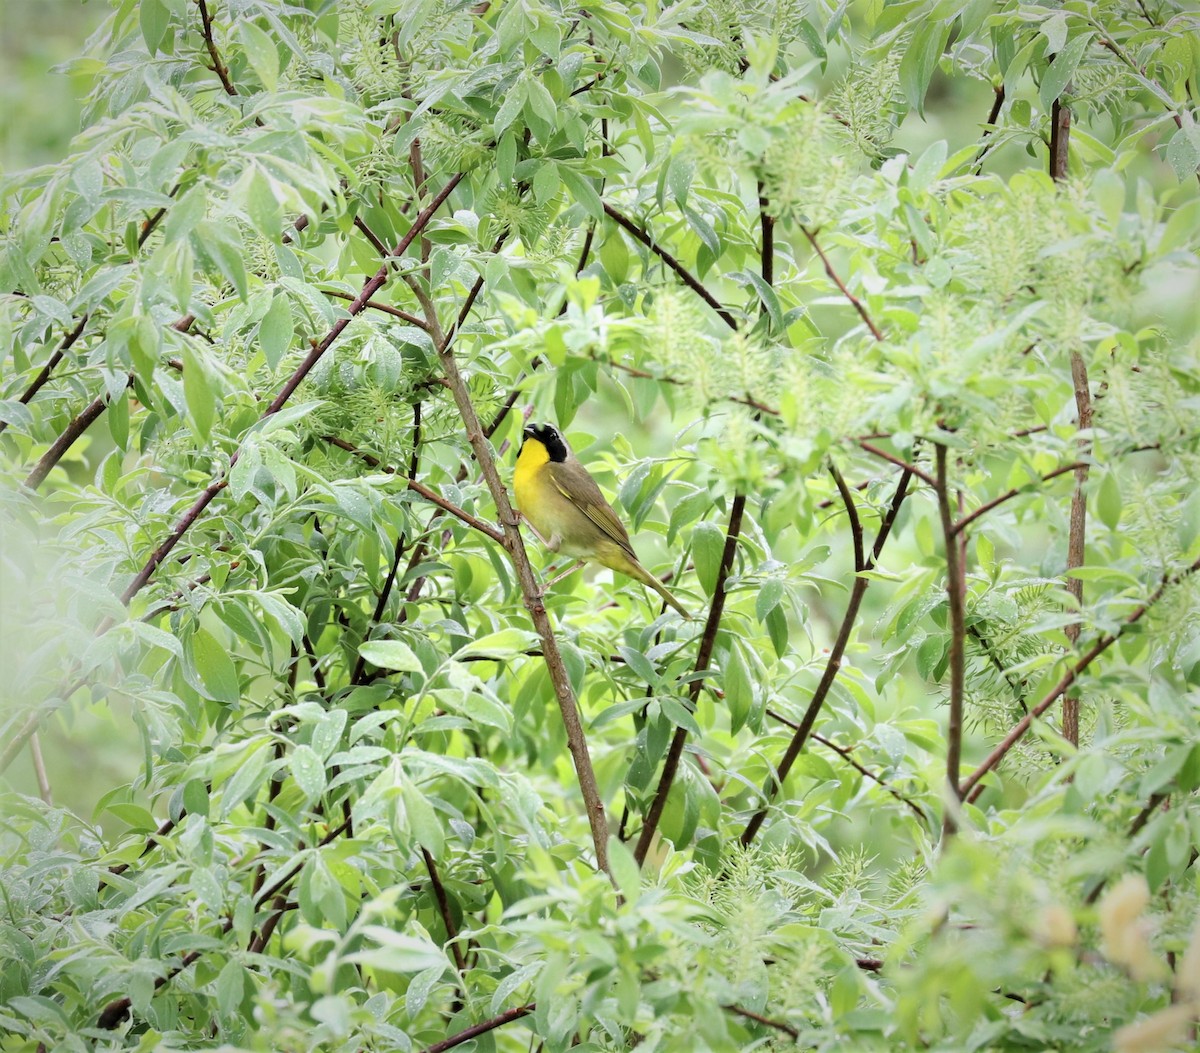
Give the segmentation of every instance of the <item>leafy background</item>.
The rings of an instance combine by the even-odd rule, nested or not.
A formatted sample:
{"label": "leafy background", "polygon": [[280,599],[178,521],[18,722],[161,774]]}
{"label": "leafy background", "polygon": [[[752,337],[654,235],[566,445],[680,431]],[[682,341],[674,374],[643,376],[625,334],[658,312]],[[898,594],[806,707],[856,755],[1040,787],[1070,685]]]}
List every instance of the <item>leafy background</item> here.
{"label": "leafy background", "polygon": [[[87,43],[39,34],[42,9],[6,4],[5,157],[2,280],[4,795],[3,1048],[489,1048],[1154,1049],[1187,1046],[1200,997],[1195,875],[1198,760],[1197,233],[1196,16],[1172,3],[714,3],[643,9],[617,4],[212,4],[149,0],[84,7]],[[686,623],[608,572],[575,574],[541,600],[503,492],[524,415],[558,421],[635,530],[639,550],[698,617]],[[77,92],[82,132],[55,146]]]}

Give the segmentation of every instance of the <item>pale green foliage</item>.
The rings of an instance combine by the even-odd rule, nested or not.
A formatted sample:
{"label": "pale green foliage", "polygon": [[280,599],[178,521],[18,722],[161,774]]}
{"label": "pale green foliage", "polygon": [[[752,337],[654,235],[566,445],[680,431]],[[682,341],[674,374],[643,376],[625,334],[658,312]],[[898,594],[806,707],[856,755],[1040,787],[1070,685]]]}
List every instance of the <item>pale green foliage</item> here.
{"label": "pale green foliage", "polygon": [[[205,0],[212,38],[191,1],[120,0],[69,71],[85,97],[84,127],[56,162],[0,180],[0,601],[7,771],[0,836],[0,1053],[85,1049],[422,1050],[490,1021],[475,1050],[1109,1050],[1118,1027],[1162,1027],[1192,1012],[1200,737],[1200,431],[1196,17],[1175,3],[685,3],[676,6],[395,0],[290,5]],[[557,422],[630,527],[642,559],[697,617],[685,623],[638,584],[604,570],[572,575],[545,595],[608,817],[611,879],[599,870],[553,682],[507,550],[477,525],[497,519],[438,350],[445,336],[507,482],[523,415]],[[1054,702],[963,801],[945,785],[955,644],[963,655],[963,780],[1041,699]],[[947,545],[934,484],[942,449],[949,516],[965,528],[961,640],[948,608]],[[1081,603],[1067,591],[1075,464],[1088,464]],[[678,730],[688,735],[642,866],[634,856]],[[1047,156],[1055,100],[1070,108],[1069,167],[1051,179]],[[1059,686],[1071,669],[1082,712],[1077,746],[1061,738]],[[1072,357],[1089,371],[1093,425],[1080,433]],[[42,801],[27,738],[37,728],[54,802]],[[784,779],[777,768],[809,716],[813,727]],[[720,570],[733,510],[743,513],[727,576]],[[705,648],[706,620],[718,588],[724,607]]]}

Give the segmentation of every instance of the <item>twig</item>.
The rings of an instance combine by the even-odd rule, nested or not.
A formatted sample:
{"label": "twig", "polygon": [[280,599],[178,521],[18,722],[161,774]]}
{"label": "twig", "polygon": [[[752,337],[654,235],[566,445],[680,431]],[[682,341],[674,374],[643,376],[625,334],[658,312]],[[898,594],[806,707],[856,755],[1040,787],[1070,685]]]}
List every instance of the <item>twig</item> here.
{"label": "twig", "polygon": [[41,800],[48,805],[52,804],[52,793],[40,745],[39,737],[36,732],[29,739],[31,759]]}
{"label": "twig", "polygon": [[858,440],[857,444],[861,449],[894,465],[901,468],[907,473],[919,479],[936,489],[937,483],[933,476],[914,465],[866,441]]}
{"label": "twig", "polygon": [[424,1048],[420,1053],[442,1053],[490,1031],[531,1014],[537,1008],[535,1003],[528,1004],[508,1010],[481,1023],[473,1025],[445,1039]]}
{"label": "twig", "polygon": [[603,202],[603,206],[606,214],[660,258],[680,279],[689,288],[699,295],[730,328],[736,331],[739,325],[734,317],[676,257],[655,242],[648,232],[607,202]]}
{"label": "twig", "polygon": [[231,80],[228,68],[223,61],[215,43],[211,18],[207,7],[206,0],[197,0],[202,20],[202,32],[206,47],[213,65],[212,69],[217,75],[227,95],[233,97],[239,95]]}
{"label": "twig", "polygon": [[[1028,483],[1023,486],[1012,488],[995,498],[985,503],[970,513],[959,518],[953,529],[955,534],[962,532],[980,517],[988,513],[1001,504],[1019,495],[1032,484]],[[1059,476],[1087,467],[1086,462],[1076,461],[1070,464],[1061,466],[1041,475],[1039,481],[1043,483],[1048,482]]]}
{"label": "twig", "polygon": [[800,1037],[799,1030],[786,1023],[772,1019],[755,1012],[734,1004],[726,1007],[728,1011],[761,1024],[781,1031],[798,1041]]}
{"label": "twig", "polygon": [[422,844],[421,851],[447,935],[447,942],[450,944],[459,974],[465,974],[467,966],[463,952],[458,942],[458,931],[453,919],[448,897],[439,875],[434,858]]}
{"label": "twig", "polygon": [[[746,500],[746,495],[739,493],[733,497],[724,546],[711,602],[694,667],[694,676],[688,690],[693,705],[698,698],[703,682],[700,675],[709,669],[726,599],[726,582],[731,571],[740,535]],[[678,726],[673,735],[653,801],[644,821],[634,854],[639,866],[643,864],[651,846],[674,779],[687,737],[686,729]]]}
{"label": "twig", "polygon": [[823,263],[826,275],[832,280],[847,300],[852,305],[877,341],[884,341],[884,335],[871,318],[861,300],[851,292],[836,272],[827,256],[818,243],[815,232],[811,231],[804,225],[800,225],[801,230]]}
{"label": "twig", "polygon": [[[949,663],[950,681],[946,752],[946,769],[948,785],[954,793],[958,794],[963,728],[963,709],[965,689],[965,613],[966,585],[964,551],[962,543],[967,535],[955,533],[953,512],[951,508],[947,463],[947,447],[940,442],[936,446],[936,490],[945,551],[947,600],[949,613],[950,640]],[[943,820],[943,837],[956,833],[955,808],[946,808]]]}
{"label": "twig", "polygon": [[990,145],[987,141],[992,134],[1001,109],[1005,100],[1005,86],[993,86],[994,96],[993,103],[987,119],[985,128],[980,138],[981,146],[974,160],[975,174],[979,174],[982,167],[982,163]]}
{"label": "twig", "polygon": [[[1168,793],[1155,793],[1150,798],[1147,803],[1137,815],[1131,824],[1126,836],[1131,840],[1137,835],[1146,824],[1150,818],[1169,797]],[[1107,884],[1108,877],[1104,874],[1097,882],[1084,898],[1083,902],[1088,905],[1094,904]]]}
{"label": "twig", "polygon": [[48,475],[70,448],[104,412],[108,405],[108,396],[98,396],[81,411],[68,425],[38,462],[24,481],[24,486],[35,492]]}
{"label": "twig", "polygon": [[472,515],[443,497],[435,491],[414,479],[403,476],[393,467],[383,464],[379,459],[337,436],[325,434],[321,436],[323,440],[358,457],[371,466],[385,473],[395,475],[406,483],[408,488],[498,543],[505,544],[505,534],[493,525]]}
{"label": "twig", "polygon": [[[76,326],[70,333],[66,334],[58,347],[27,388],[17,400],[23,404],[28,404],[34,396],[48,380],[54,369],[82,334],[88,320],[89,316],[86,312],[79,320]],[[8,422],[0,420],[0,433],[8,427]]]}
{"label": "twig", "polygon": [[[810,737],[815,741],[836,753],[864,777],[874,782],[901,803],[905,804],[923,821],[927,818],[925,814],[915,802],[901,793],[886,780],[857,761],[851,749],[844,747],[815,732]],[[795,730],[799,730],[800,724],[770,708],[765,710],[767,716]]]}
{"label": "twig", "polygon": [[[396,307],[373,300],[368,300],[364,306],[368,308],[392,315],[424,330],[429,331],[426,322],[420,317]],[[357,298],[350,294],[339,291],[325,289],[321,292],[327,295],[353,302]]]}
{"label": "twig", "polygon": [[[875,566],[908,491],[908,486],[913,473],[907,470],[902,473],[890,506],[883,518],[870,557],[857,567],[855,579],[839,631],[829,654],[824,671],[810,702],[777,768],[775,776],[764,792],[768,802],[751,819],[741,837],[741,844],[750,845],[768,814],[769,802],[776,788],[782,787],[792,767],[811,734],[817,718],[840,669],[841,660],[857,617],[858,610],[871,579],[861,572]],[[843,480],[839,488],[849,511],[853,504],[853,498]],[[856,560],[863,550],[861,538],[855,541]],[[857,510],[851,522],[857,522]]]}
{"label": "twig", "polygon": [[967,800],[974,800],[978,793],[973,793],[983,776],[995,767],[1028,730],[1034,720],[1042,715],[1074,684],[1079,675],[1136,623],[1157,603],[1168,588],[1200,570],[1200,558],[1173,575],[1165,575],[1151,596],[1132,612],[1115,631],[1102,634],[1095,642],[1071,667],[1041,701],[1036,704],[1013,728],[976,769],[961,785],[961,795],[968,795]]}

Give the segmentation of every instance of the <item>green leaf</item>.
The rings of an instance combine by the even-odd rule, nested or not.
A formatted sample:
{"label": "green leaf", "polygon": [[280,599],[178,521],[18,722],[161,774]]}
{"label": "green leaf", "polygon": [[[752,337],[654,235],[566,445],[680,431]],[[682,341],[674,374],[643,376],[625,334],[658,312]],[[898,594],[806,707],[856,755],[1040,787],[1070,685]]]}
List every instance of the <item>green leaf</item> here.
{"label": "green leaf", "polygon": [[408,645],[398,640],[374,640],[363,642],[358,650],[362,657],[372,664],[381,668],[407,672],[423,672],[423,667],[417,657]]}
{"label": "green leaf", "polygon": [[453,656],[460,660],[466,657],[476,657],[489,658],[502,661],[514,658],[540,643],[536,633],[514,627],[483,636],[462,647]]}
{"label": "green leaf", "polygon": [[900,83],[909,104],[922,118],[925,96],[944,45],[949,26],[936,19],[922,23],[913,35],[901,60],[899,69]]}
{"label": "green leaf", "polygon": [[558,169],[557,165],[552,161],[547,161],[539,167],[534,177],[532,185],[535,201],[539,206],[544,205],[548,202],[557,194],[560,184]]}
{"label": "green leaf", "polygon": [[1093,36],[1090,31],[1081,34],[1070,41],[1063,50],[1056,55],[1043,74],[1039,88],[1039,97],[1045,111],[1049,112],[1053,103],[1060,98],[1078,67],[1083,55]]}
{"label": "green leaf", "polygon": [[307,745],[302,744],[295,747],[290,757],[290,771],[298,786],[308,802],[315,800],[324,792],[326,785],[326,776],[323,762],[316,752]]}
{"label": "green leaf", "polygon": [[286,296],[276,293],[267,312],[260,323],[259,333],[260,341],[269,368],[275,369],[290,345],[294,335],[294,325],[290,306]]}
{"label": "green leaf", "polygon": [[626,844],[615,836],[610,836],[608,842],[609,866],[620,893],[629,904],[636,903],[640,897],[642,880],[640,869],[632,853]]}
{"label": "green leaf", "polygon": [[218,397],[207,368],[207,363],[190,342],[185,345],[183,353],[183,386],[191,425],[200,439],[205,442],[209,439],[216,414]]}
{"label": "green leaf", "polygon": [[558,172],[572,197],[584,207],[585,211],[595,219],[600,220],[604,215],[603,205],[600,197],[590,179],[582,175],[574,169],[566,165],[558,165]]}
{"label": "green leaf", "polygon": [[1110,470],[1103,474],[1097,494],[1097,511],[1102,522],[1111,530],[1115,530],[1120,522],[1122,510],[1122,497],[1120,487],[1115,472]]}
{"label": "green leaf", "polygon": [[151,57],[156,54],[165,36],[171,20],[170,10],[162,0],[145,0],[138,5],[139,28]]}
{"label": "green leaf", "polygon": [[251,21],[240,18],[236,25],[235,32],[244,49],[247,59],[267,91],[272,92],[278,87],[279,59],[276,43],[268,34]]}
{"label": "green leaf", "polygon": [[712,596],[715,590],[725,545],[725,531],[713,522],[701,522],[694,527],[691,536],[691,542],[697,577],[708,596]]}
{"label": "green leaf", "polygon": [[732,643],[723,663],[723,683],[726,707],[729,714],[731,733],[735,733],[749,721],[754,707],[754,694],[748,668],[737,644]]}
{"label": "green leaf", "polygon": [[207,697],[227,705],[237,705],[240,700],[240,687],[237,672],[227,650],[206,629],[200,628],[195,631],[185,645]]}

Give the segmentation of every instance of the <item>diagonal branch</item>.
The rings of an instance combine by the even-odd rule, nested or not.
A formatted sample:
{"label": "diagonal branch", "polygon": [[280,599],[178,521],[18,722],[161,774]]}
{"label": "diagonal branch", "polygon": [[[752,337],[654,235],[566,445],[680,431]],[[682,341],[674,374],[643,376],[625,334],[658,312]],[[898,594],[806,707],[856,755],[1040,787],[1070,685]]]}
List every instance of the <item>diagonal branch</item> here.
{"label": "diagonal branch", "polygon": [[607,202],[603,202],[603,206],[606,214],[662,260],[680,279],[689,288],[699,295],[730,328],[736,331],[739,325],[733,316],[678,259],[656,242],[648,232]]}
{"label": "diagonal branch", "polygon": [[961,792],[970,801],[975,800],[981,790],[980,780],[999,763],[1011,749],[1027,732],[1033,721],[1049,709],[1076,681],[1080,674],[1142,618],[1161,598],[1169,587],[1178,583],[1200,570],[1200,558],[1172,575],[1165,575],[1153,593],[1127,617],[1115,631],[1103,634],[1067,671],[1055,686],[1022,718],[967,779],[962,783]]}
{"label": "diagonal branch", "polygon": [[[703,684],[703,674],[709,669],[726,599],[726,582],[731,571],[740,535],[746,500],[746,495],[738,493],[732,501],[725,541],[713,594],[694,668],[694,675],[689,689],[690,701],[695,704]],[[674,732],[653,801],[646,815],[634,854],[639,865],[644,863],[652,843],[681,759],[687,736],[687,730],[680,725]]]}
{"label": "diagonal branch", "polygon": [[811,231],[805,226],[801,224],[800,228],[814,250],[822,261],[826,275],[833,281],[843,295],[854,308],[877,341],[884,341],[884,335],[872,319],[860,299],[851,292],[836,272],[831,262],[817,241],[816,232]]}
{"label": "diagonal branch", "polygon": [[[953,533],[957,534],[963,531],[976,520],[1002,504],[1024,492],[1031,484],[1012,488],[995,498],[985,503],[970,513],[959,518],[953,526]],[[1052,470],[1040,476],[1040,482],[1048,482],[1061,475],[1087,468],[1087,462],[1077,461]]]}
{"label": "diagonal branch", "polygon": [[[51,356],[28,387],[21,395],[18,400],[21,404],[28,404],[34,396],[49,379],[51,373],[82,334],[90,315],[85,312],[79,320],[76,326],[70,333],[66,334],[59,346]],[[8,427],[8,422],[0,420],[0,433]]]}
{"label": "diagonal branch", "polygon": [[401,474],[394,468],[384,464],[371,454],[336,436],[326,434],[322,436],[323,440],[358,457],[370,466],[388,474],[392,474],[405,481],[408,488],[427,500],[498,543],[505,544],[505,535],[499,528],[471,514],[444,498],[434,490],[414,479]]}

